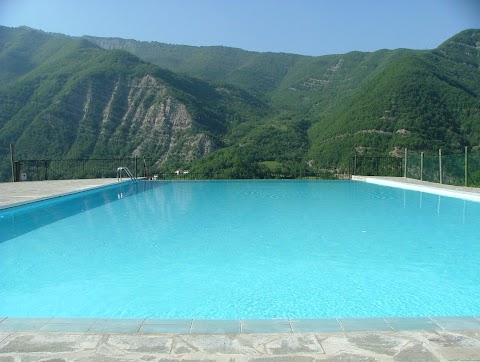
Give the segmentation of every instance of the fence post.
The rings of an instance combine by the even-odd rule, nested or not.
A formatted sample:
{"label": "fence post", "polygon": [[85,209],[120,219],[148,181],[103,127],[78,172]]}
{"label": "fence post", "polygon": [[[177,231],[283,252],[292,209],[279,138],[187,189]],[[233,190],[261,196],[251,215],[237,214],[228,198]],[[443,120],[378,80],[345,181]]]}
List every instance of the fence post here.
{"label": "fence post", "polygon": [[14,154],[14,147],[13,143],[10,143],[10,155],[11,165],[12,177],[12,181],[15,182],[16,180],[15,175],[15,171]]}
{"label": "fence post", "polygon": [[468,187],[468,146],[465,146],[465,187]]}
{"label": "fence post", "polygon": [[353,175],[356,175],[357,161],[357,156],[355,153],[354,158],[353,171]]}
{"label": "fence post", "polygon": [[405,148],[405,152],[404,169],[404,177],[407,178],[408,159],[408,150],[409,149]]}
{"label": "fence post", "polygon": [[443,178],[442,161],[442,151],[443,150],[439,149],[439,183],[442,184],[443,184]]}
{"label": "fence post", "polygon": [[135,154],[135,178],[137,178],[137,157]]}
{"label": "fence post", "polygon": [[20,172],[21,162],[19,161],[15,161],[14,164],[14,171],[13,182],[18,182],[20,179]]}
{"label": "fence post", "polygon": [[423,181],[424,164],[424,152],[421,152],[420,157],[421,155],[421,159],[420,162],[421,160],[420,171],[420,180]]}

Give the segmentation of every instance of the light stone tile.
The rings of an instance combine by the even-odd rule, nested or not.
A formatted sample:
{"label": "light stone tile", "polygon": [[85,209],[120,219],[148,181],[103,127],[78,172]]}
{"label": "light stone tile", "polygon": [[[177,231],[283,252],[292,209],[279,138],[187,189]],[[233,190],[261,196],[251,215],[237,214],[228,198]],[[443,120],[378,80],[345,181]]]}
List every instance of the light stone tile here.
{"label": "light stone tile", "polygon": [[236,333],[240,333],[241,329],[240,320],[194,320],[192,326],[191,333],[204,334],[217,334]]}
{"label": "light stone tile", "polygon": [[266,320],[262,319],[255,319],[251,320],[241,320],[241,328],[242,333],[292,333],[292,329],[289,320],[283,319]]}
{"label": "light stone tile", "polygon": [[105,319],[99,319],[89,328],[88,332],[93,333],[136,333],[139,331],[143,324],[144,319],[134,319],[109,318]]}
{"label": "light stone tile", "polygon": [[323,354],[325,353],[320,343],[317,339],[314,334],[309,334],[305,335],[282,335],[269,342],[265,344],[266,353],[270,355],[275,355],[310,354]]}
{"label": "light stone tile", "polygon": [[409,344],[405,347],[400,350],[395,356],[395,361],[397,362],[406,361],[404,362],[410,361],[433,362],[441,361],[431,351],[427,349],[423,343],[419,342],[413,344]]}
{"label": "light stone tile", "polygon": [[39,330],[42,332],[62,332],[81,333],[87,333],[92,326],[91,324],[64,323],[49,323],[45,325]]}
{"label": "light stone tile", "polygon": [[140,324],[133,324],[129,323],[123,324],[104,323],[102,324],[95,324],[87,331],[90,333],[138,333],[142,325]]}
{"label": "light stone tile", "polygon": [[145,324],[140,327],[139,334],[152,334],[173,333],[190,333],[190,325],[178,324]]}
{"label": "light stone tile", "polygon": [[[191,334],[182,336],[181,339],[183,341],[182,350],[186,344],[193,350],[200,353],[204,353],[208,354],[212,353],[219,354],[238,354],[251,356],[260,354],[252,345],[249,339],[239,338],[234,335],[199,335]],[[177,353],[176,350],[176,346],[173,353]]]}
{"label": "light stone tile", "polygon": [[127,335],[126,336],[120,335],[112,335],[108,337],[107,344],[117,349],[133,352],[146,353],[169,354],[172,348],[173,341],[172,337],[166,336],[149,336]]}
{"label": "light stone tile", "polygon": [[143,324],[146,325],[156,324],[163,325],[191,325],[193,321],[193,319],[164,319],[149,318],[145,319]]}
{"label": "light stone tile", "polygon": [[427,331],[422,334],[427,341],[434,346],[445,348],[456,347],[469,347],[476,348],[480,350],[480,340],[474,338],[468,334],[460,332],[452,331],[448,331],[443,330],[439,331]]}
{"label": "light stone tile", "polygon": [[339,319],[339,322],[344,331],[384,331],[393,330],[391,326],[382,318],[355,318],[347,319],[341,318],[343,319]]}
{"label": "light stone tile", "polygon": [[46,324],[22,323],[17,323],[3,324],[4,323],[0,324],[0,332],[37,332]]}
{"label": "light stone tile", "polygon": [[190,333],[191,327],[193,320],[191,319],[146,319],[138,332],[144,334],[167,333]]}
{"label": "light stone tile", "polygon": [[0,348],[0,354],[5,353],[34,353],[41,352],[58,353],[60,352],[64,353],[85,350],[94,350],[101,339],[101,336],[85,335],[76,335],[66,334],[68,335],[54,333],[48,334],[25,334],[21,333],[12,335],[3,342]]}
{"label": "light stone tile", "polygon": [[435,321],[441,328],[449,330],[480,330],[480,320],[472,316],[445,316],[443,317],[431,317],[433,321]]}
{"label": "light stone tile", "polygon": [[390,326],[395,330],[397,331],[408,330],[440,330],[442,329],[439,325],[432,321],[428,322],[417,322],[413,321],[411,322],[398,322],[400,323],[393,322],[389,322]]}
{"label": "light stone tile", "polygon": [[289,319],[290,323],[296,323],[315,324],[319,324],[323,325],[330,324],[338,325],[339,323],[337,319],[333,318],[303,318],[305,319],[299,318],[301,319]]}
{"label": "light stone tile", "polygon": [[432,323],[433,321],[431,318],[427,317],[386,317],[385,320],[389,323]]}
{"label": "light stone tile", "polygon": [[338,324],[332,324],[310,323],[299,323],[291,322],[291,328],[294,333],[311,333],[334,332],[343,332],[342,327]]}
{"label": "light stone tile", "polygon": [[384,355],[393,356],[397,354],[401,350],[412,342],[400,335],[388,334],[384,332],[375,332],[369,333],[361,332],[359,333],[347,333],[346,338],[349,344],[350,348],[353,348],[357,350],[365,350]]}
{"label": "light stone tile", "polygon": [[385,324],[386,322],[384,318],[339,318],[338,321],[341,324]]}
{"label": "light stone tile", "polygon": [[13,317],[9,317],[4,320],[0,323],[4,325],[7,324],[45,324],[49,322],[52,318],[31,318]]}
{"label": "light stone tile", "polygon": [[107,318],[103,319],[97,319],[95,323],[96,324],[98,325],[103,324],[120,325],[120,324],[141,325],[145,320],[146,319],[132,318]]}
{"label": "light stone tile", "polygon": [[399,331],[404,330],[439,330],[442,328],[434,322],[431,318],[427,317],[408,317],[390,318],[384,318],[390,326],[395,330]]}
{"label": "light stone tile", "polygon": [[433,316],[429,318],[436,322],[450,322],[455,321],[474,322],[479,320],[473,316]]}
{"label": "light stone tile", "polygon": [[444,358],[449,361],[480,361],[480,350],[476,348],[462,347],[450,347],[448,348],[440,348],[436,349],[437,353]]}
{"label": "light stone tile", "polygon": [[449,322],[437,322],[438,325],[442,328],[448,330],[480,330],[480,321],[475,322],[473,321],[451,321]]}
{"label": "light stone tile", "polygon": [[99,319],[97,318],[57,318],[53,317],[49,322],[49,323],[56,324],[88,324],[92,325]]}
{"label": "light stone tile", "polygon": [[2,342],[8,337],[9,337],[9,335],[11,334],[7,333],[0,332],[0,346]]}
{"label": "light stone tile", "polygon": [[341,325],[343,329],[345,332],[362,331],[372,331],[370,332],[379,331],[393,331],[393,328],[389,326],[389,325],[385,323],[386,324],[343,324]]}

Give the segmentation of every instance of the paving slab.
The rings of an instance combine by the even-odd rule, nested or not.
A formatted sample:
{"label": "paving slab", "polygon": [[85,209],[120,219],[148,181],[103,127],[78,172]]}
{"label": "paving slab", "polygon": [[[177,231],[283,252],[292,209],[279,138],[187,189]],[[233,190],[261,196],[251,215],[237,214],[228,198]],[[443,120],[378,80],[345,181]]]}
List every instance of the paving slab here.
{"label": "paving slab", "polygon": [[0,334],[0,361],[134,361],[225,361],[232,362],[255,361],[398,361],[480,361],[480,334],[476,331],[443,331],[346,332],[334,333],[296,333],[284,334],[280,333],[238,334],[164,334],[154,335],[120,334],[17,333]]}
{"label": "paving slab", "polygon": [[[118,183],[117,179],[108,178],[104,179],[92,179],[70,180],[33,181],[17,182],[10,182],[0,183],[0,208],[8,207],[22,204],[62,195],[86,190]],[[121,182],[130,182],[125,180]]]}

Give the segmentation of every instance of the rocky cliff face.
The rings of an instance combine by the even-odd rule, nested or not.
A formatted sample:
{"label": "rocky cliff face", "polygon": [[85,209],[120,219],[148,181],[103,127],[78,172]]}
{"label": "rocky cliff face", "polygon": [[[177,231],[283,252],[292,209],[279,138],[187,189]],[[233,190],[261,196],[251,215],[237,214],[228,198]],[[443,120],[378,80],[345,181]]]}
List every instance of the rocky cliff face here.
{"label": "rocky cliff face", "polygon": [[[139,77],[90,78],[85,80],[52,105],[43,113],[42,131],[52,134],[64,128],[67,123],[69,132],[65,132],[63,142],[66,148],[66,157],[70,158],[146,156],[153,157],[158,165],[174,160],[185,164],[214,150],[214,140],[196,127],[192,117],[183,102],[169,94],[167,87],[150,74]],[[31,148],[23,143],[31,142],[32,133],[27,131],[28,137],[21,137],[16,145],[20,150]],[[46,150],[36,149],[36,155],[43,154],[47,157],[56,156],[45,154]]]}
{"label": "rocky cliff face", "polygon": [[[148,64],[124,51],[105,51],[85,41],[61,41],[65,48],[24,72],[22,77],[12,77],[0,85],[0,179],[7,179],[9,175],[8,149],[10,143],[15,143],[16,159],[71,159],[145,157],[152,159],[157,167],[179,168],[186,167],[193,161],[211,152],[220,146],[227,127],[227,116],[236,119],[235,111],[225,112],[230,103],[241,104],[243,99],[234,91],[227,93],[216,90],[216,86],[186,76],[182,76]],[[45,35],[36,43],[36,48],[49,47],[58,40]],[[7,47],[0,50],[0,62],[8,51]],[[22,53],[28,62],[31,53]],[[0,27],[0,35],[8,31]],[[35,36],[36,31],[26,29]]]}

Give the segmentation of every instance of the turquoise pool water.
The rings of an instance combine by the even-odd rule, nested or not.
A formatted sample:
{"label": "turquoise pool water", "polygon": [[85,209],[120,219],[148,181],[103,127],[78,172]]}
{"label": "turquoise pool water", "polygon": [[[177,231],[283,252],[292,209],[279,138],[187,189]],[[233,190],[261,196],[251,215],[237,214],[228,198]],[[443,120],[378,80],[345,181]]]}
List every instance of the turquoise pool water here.
{"label": "turquoise pool water", "polygon": [[123,184],[0,212],[0,315],[9,316],[195,318],[304,318],[457,315],[480,315],[480,203],[353,181],[205,181],[161,182]]}

